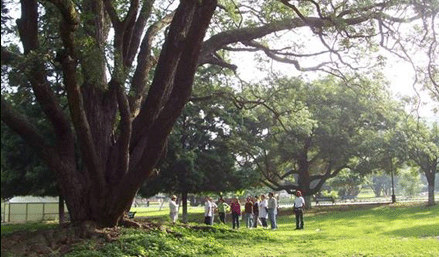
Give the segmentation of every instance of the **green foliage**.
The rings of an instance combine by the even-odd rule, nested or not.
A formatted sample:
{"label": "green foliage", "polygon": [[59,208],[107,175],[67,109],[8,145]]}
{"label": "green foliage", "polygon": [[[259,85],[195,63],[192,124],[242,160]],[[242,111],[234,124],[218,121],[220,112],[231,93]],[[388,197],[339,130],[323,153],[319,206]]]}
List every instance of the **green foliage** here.
{"label": "green foliage", "polygon": [[368,179],[367,181],[367,185],[370,186],[376,197],[380,197],[382,194],[386,195],[390,195],[391,193],[391,187],[392,185],[390,176],[386,174],[382,174],[377,173],[373,174],[369,174],[367,177]]}
{"label": "green foliage", "polygon": [[204,102],[192,102],[187,105],[169,138],[166,158],[160,161],[158,168],[159,172],[158,176],[147,181],[139,193],[145,196],[150,196],[159,192],[182,193],[225,192],[238,190],[253,184],[258,180],[258,176],[253,169],[245,167],[237,167],[234,152],[230,130],[234,125],[234,110],[226,109],[223,104],[217,103],[210,105]]}
{"label": "green foliage", "polygon": [[251,233],[247,231],[243,232],[237,232],[223,226],[211,228],[205,226],[206,230],[174,226],[170,228],[169,232],[158,230],[149,231],[148,234],[142,231],[130,229],[126,230],[116,243],[111,244],[107,244],[102,247],[91,242],[77,247],[72,253],[65,255],[69,257],[80,256],[188,256],[229,256],[233,255],[233,249],[224,247],[223,240],[227,240],[243,243],[259,243],[269,240],[269,236],[262,231]]}
{"label": "green foliage", "polygon": [[[331,198],[335,199],[339,198],[339,194],[338,191],[334,191],[322,190],[321,193],[322,196],[327,197],[333,197]],[[329,182],[328,184],[330,184]]]}
{"label": "green foliage", "polygon": [[243,98],[247,100],[242,121],[233,132],[240,136],[236,148],[241,150],[240,155],[247,157],[264,177],[265,181],[274,189],[285,189],[292,190],[299,189],[310,195],[317,193],[321,185],[317,187],[310,185],[335,175],[346,167],[356,171],[358,166],[363,165],[363,159],[367,159],[374,154],[372,145],[379,139],[379,134],[393,126],[391,117],[400,110],[400,106],[394,104],[389,95],[382,85],[381,76],[371,77],[353,76],[349,81],[341,81],[331,77],[323,78],[307,84],[299,78],[279,77],[272,78],[248,88],[242,92]]}
{"label": "green foliage", "polygon": [[259,174],[250,166],[237,166],[236,162],[238,150],[234,147],[236,142],[241,139],[232,132],[241,120],[241,114],[230,99],[233,92],[230,81],[224,76],[228,74],[217,67],[211,67],[200,67],[196,77],[193,95],[190,102],[185,107],[181,115],[177,121],[169,137],[166,154],[157,167],[159,173],[157,177],[146,181],[139,192],[144,196],[151,196],[158,192],[181,193],[210,193],[231,192],[255,185],[259,182]]}
{"label": "green foliage", "polygon": [[55,175],[47,167],[38,156],[36,152],[31,149],[19,136],[11,132],[9,128],[2,123],[1,138],[2,138],[1,153],[1,195],[2,199],[7,199],[16,196],[34,195],[43,196],[57,196],[58,192]]}
{"label": "green foliage", "polygon": [[398,188],[402,191],[403,195],[412,197],[419,194],[421,190],[421,181],[419,172],[415,169],[407,169],[400,172],[399,177],[398,184]]}
{"label": "green foliage", "polygon": [[347,196],[356,196],[360,193],[361,189],[361,185],[365,183],[365,179],[357,173],[355,173],[350,170],[345,169],[338,174],[335,178],[332,178],[327,181],[326,185],[336,192],[340,197]]}

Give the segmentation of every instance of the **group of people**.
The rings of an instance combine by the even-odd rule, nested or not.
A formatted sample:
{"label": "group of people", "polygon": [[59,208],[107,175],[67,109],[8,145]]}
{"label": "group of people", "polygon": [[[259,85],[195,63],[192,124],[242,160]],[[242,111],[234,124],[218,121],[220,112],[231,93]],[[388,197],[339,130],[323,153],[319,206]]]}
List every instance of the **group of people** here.
{"label": "group of people", "polygon": [[[218,206],[210,197],[206,197],[204,216],[204,223],[207,225],[213,225],[215,212],[217,210],[219,217],[221,223],[226,223],[226,213],[231,212],[233,229],[239,229],[240,225],[240,217],[243,213],[243,219],[247,228],[256,228],[258,224],[265,228],[268,228],[267,219],[270,221],[271,229],[276,229],[277,225],[276,218],[278,210],[278,202],[273,192],[270,192],[267,197],[263,193],[262,195],[253,197],[248,197],[246,202],[244,205],[244,212],[241,214],[241,205],[238,198],[234,198],[229,206],[223,198],[219,199]],[[296,198],[294,202],[294,211],[296,218],[296,229],[303,229],[303,210],[305,206],[305,201],[300,191],[296,191]],[[173,195],[169,204],[171,221],[175,223],[178,216],[178,205],[176,202],[177,197]]]}
{"label": "group of people", "polygon": [[[266,223],[267,215],[267,200],[265,199],[265,195],[261,195],[260,201],[256,195],[253,199],[252,197],[248,197],[246,202],[244,206],[244,213],[241,213],[242,209],[238,198],[234,198],[229,206],[224,199],[220,197],[217,208],[221,223],[226,223],[226,213],[230,211],[232,218],[233,229],[240,228],[240,218],[242,214],[247,228],[257,227],[260,223],[263,227],[267,227],[267,221]],[[205,205],[205,219],[211,219],[207,216],[212,213],[207,209],[213,204],[210,198],[207,198],[207,201]]]}

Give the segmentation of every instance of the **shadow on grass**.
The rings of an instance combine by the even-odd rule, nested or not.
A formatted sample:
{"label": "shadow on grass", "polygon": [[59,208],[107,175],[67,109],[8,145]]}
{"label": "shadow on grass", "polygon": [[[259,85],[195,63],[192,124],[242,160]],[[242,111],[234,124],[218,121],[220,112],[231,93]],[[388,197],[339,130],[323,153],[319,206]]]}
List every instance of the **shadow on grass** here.
{"label": "shadow on grass", "polygon": [[[323,216],[318,218],[333,220],[350,218],[355,219],[363,217],[383,221],[381,220],[408,219],[419,219],[435,215],[439,217],[439,206],[425,206],[424,204],[410,205],[398,204],[394,205],[388,204],[372,204],[368,205],[344,206],[320,207],[310,211],[308,215],[311,216]],[[332,214],[327,216],[326,214]]]}
{"label": "shadow on grass", "polygon": [[391,235],[401,237],[435,237],[439,236],[439,222],[438,224],[428,225],[418,226],[408,227],[403,229],[399,229],[391,231],[382,234],[388,235]]}

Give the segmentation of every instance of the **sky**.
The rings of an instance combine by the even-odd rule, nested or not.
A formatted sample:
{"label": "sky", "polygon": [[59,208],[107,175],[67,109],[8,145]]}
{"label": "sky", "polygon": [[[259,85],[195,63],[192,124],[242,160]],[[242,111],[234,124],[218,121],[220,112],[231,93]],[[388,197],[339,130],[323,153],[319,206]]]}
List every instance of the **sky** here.
{"label": "sky", "polygon": [[390,85],[390,89],[395,97],[402,96],[412,96],[419,97],[420,101],[419,110],[419,116],[434,121],[439,121],[439,113],[434,113],[433,109],[435,106],[438,107],[438,103],[434,103],[432,99],[429,95],[427,91],[421,90],[419,85],[414,85],[414,72],[411,66],[407,63],[395,61],[393,62],[389,62],[385,70],[385,74],[391,83]]}

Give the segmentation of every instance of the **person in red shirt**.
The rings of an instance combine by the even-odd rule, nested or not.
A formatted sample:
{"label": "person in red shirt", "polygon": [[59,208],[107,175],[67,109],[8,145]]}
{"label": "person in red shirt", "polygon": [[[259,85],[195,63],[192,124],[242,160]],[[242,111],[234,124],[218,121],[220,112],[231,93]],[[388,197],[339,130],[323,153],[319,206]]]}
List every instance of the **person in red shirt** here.
{"label": "person in red shirt", "polygon": [[238,228],[239,230],[239,218],[241,214],[241,206],[238,200],[238,198],[234,198],[230,206],[231,207],[232,215],[232,219],[233,229]]}

